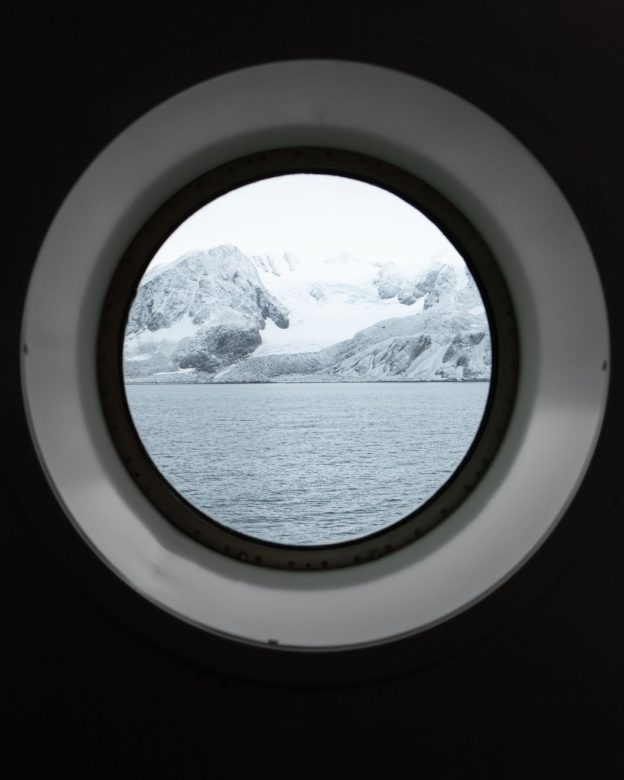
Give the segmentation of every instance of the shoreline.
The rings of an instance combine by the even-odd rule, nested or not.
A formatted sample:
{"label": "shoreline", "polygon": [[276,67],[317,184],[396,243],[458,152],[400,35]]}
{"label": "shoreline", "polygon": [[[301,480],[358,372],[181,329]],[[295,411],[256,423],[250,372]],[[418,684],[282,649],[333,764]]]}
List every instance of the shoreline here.
{"label": "shoreline", "polygon": [[334,380],[324,381],[320,380],[300,381],[265,381],[261,380],[253,381],[232,381],[228,382],[151,380],[124,381],[124,386],[139,385],[208,385],[215,386],[238,385],[277,385],[322,384],[333,385],[356,384],[441,384],[462,384],[491,383],[491,379],[482,379],[452,380],[448,379],[436,380]]}

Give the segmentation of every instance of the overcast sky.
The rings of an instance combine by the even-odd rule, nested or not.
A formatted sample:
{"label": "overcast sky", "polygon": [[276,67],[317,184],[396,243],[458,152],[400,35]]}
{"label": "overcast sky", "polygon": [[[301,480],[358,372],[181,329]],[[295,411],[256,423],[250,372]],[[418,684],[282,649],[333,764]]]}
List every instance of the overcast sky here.
{"label": "overcast sky", "polygon": [[290,174],[275,177],[241,187],[213,201],[199,210],[182,224],[163,245],[153,259],[150,268],[169,263],[191,250],[208,249],[220,244],[235,244],[246,254],[272,254],[293,253],[310,269],[316,264],[343,251],[372,262],[394,262],[398,265],[411,265],[415,270],[426,265],[434,257],[455,264],[464,264],[459,255],[442,233],[421,213],[398,197],[381,188],[342,176],[319,174]]}

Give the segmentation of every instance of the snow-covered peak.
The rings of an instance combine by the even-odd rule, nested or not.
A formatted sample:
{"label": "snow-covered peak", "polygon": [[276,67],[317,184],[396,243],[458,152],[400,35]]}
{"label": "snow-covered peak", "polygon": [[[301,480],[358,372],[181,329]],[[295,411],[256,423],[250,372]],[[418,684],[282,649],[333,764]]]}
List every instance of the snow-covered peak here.
{"label": "snow-covered peak", "polygon": [[418,273],[405,268],[399,268],[392,262],[380,265],[375,281],[379,296],[384,299],[395,299],[408,307],[421,299],[424,311],[434,307],[439,309],[464,310],[482,306],[482,301],[473,278],[466,268],[459,269],[454,265],[434,259],[425,270]]}
{"label": "snow-covered peak", "polygon": [[130,311],[127,328],[128,335],[138,335],[147,331],[166,337],[170,334],[158,333],[176,326],[179,332],[181,323],[190,320],[195,327],[226,322],[249,324],[261,330],[269,318],[279,327],[288,327],[288,312],[265,288],[253,263],[236,246],[222,245],[207,250],[186,253],[174,262],[144,277]]}
{"label": "snow-covered peak", "polygon": [[142,286],[155,278],[176,270],[185,272],[190,268],[197,269],[201,267],[207,269],[217,267],[227,272],[227,267],[244,266],[247,271],[249,267],[249,261],[236,245],[224,244],[207,249],[194,249],[186,252],[176,259],[168,263],[159,265],[152,268],[148,268],[141,281]]}

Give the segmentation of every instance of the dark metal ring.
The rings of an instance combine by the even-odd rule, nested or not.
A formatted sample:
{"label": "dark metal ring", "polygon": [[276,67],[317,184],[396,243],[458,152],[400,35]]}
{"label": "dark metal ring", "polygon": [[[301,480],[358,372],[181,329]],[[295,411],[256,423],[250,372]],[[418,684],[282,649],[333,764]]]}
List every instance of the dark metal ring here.
{"label": "dark metal ring", "polygon": [[[365,562],[388,554],[412,542],[448,517],[475,487],[494,458],[504,436],[513,407],[519,372],[519,351],[516,321],[509,291],[497,263],[487,245],[468,219],[441,193],[416,176],[383,161],[345,150],[308,147],[265,151],[233,161],[200,176],[168,199],[143,225],[123,255],[105,297],[98,334],[97,371],[101,401],[110,434],[120,456],[138,486],[165,518],[194,539],[225,555],[259,565],[303,571],[332,569]],[[320,546],[291,546],[256,539],[232,530],[207,516],[183,498],[162,475],[149,456],[134,425],[126,399],[122,364],[124,332],[131,304],[145,270],[161,245],[189,216],[214,199],[241,186],[278,175],[297,173],[321,173],[345,176],[384,188],[418,209],[440,229],[461,254],[477,284],[486,309],[492,344],[492,374],[488,399],[482,421],[471,447],[451,477],[418,509],[383,530],[355,540]]]}

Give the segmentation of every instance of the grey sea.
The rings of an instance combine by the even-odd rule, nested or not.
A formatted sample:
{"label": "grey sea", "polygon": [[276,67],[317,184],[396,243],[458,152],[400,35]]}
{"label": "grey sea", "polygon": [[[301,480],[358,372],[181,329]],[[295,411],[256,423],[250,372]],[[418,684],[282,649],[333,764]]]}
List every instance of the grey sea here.
{"label": "grey sea", "polygon": [[154,464],[188,502],[221,524],[258,539],[290,545],[330,544],[359,538],[399,521],[430,498],[451,476],[469,449],[482,419],[489,389],[489,383],[391,383],[127,385],[126,392],[134,423]]}

